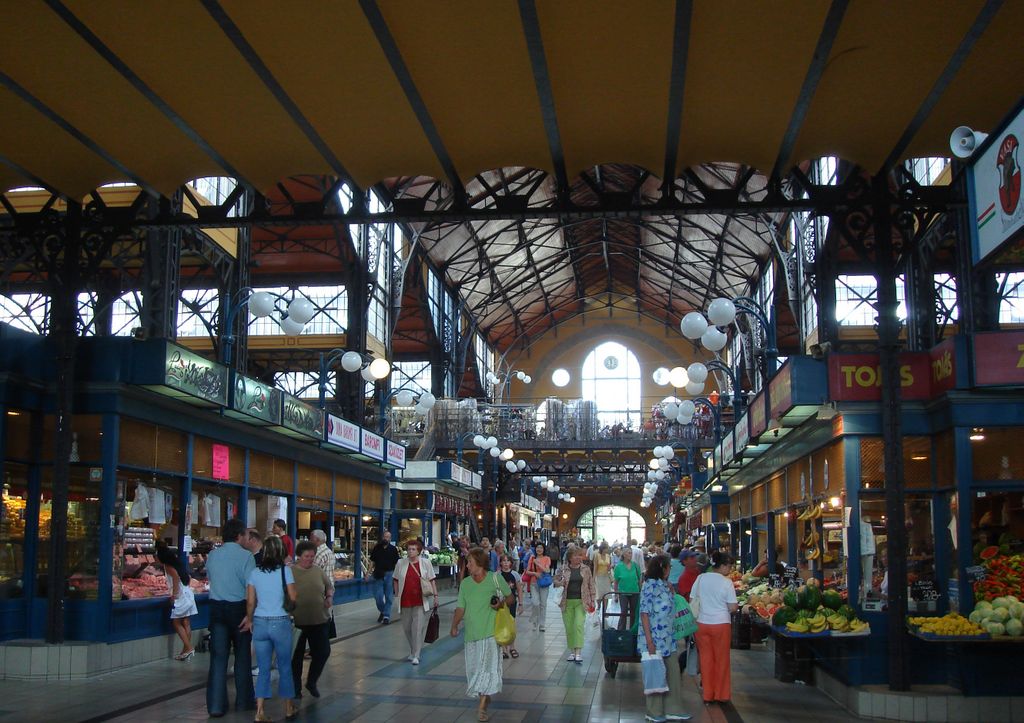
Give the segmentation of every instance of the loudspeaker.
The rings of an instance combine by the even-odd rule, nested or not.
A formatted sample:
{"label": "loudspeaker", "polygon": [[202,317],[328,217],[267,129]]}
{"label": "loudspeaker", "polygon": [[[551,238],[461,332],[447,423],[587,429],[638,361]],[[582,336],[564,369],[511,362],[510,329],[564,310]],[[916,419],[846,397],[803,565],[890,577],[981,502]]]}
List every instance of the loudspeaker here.
{"label": "loudspeaker", "polygon": [[966,159],[970,157],[981,143],[987,138],[987,134],[975,131],[966,126],[959,126],[951,133],[950,140],[950,148],[954,156],[961,159]]}

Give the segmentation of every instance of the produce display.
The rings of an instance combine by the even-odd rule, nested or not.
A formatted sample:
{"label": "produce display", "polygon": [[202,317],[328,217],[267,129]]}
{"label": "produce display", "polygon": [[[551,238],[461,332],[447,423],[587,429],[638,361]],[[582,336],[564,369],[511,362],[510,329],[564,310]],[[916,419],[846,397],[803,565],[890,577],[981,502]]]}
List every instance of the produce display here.
{"label": "produce display", "polygon": [[974,582],[974,595],[976,601],[987,601],[991,602],[1001,597],[1010,596],[1017,598],[1024,598],[1024,554],[1004,554],[999,547],[991,546],[981,550],[978,556],[985,571],[985,579]]}
{"label": "produce display", "polygon": [[991,601],[979,601],[970,615],[969,622],[993,637],[1005,636],[1017,638],[1024,636],[1024,605],[1014,596],[1004,596]]}
{"label": "produce display", "polygon": [[866,635],[870,633],[869,623],[857,619],[855,610],[845,602],[837,591],[829,590],[822,592],[816,584],[812,583],[793,590],[786,591],[783,595],[784,605],[775,609],[771,617],[773,627],[786,634],[807,635]]}
{"label": "produce display", "polygon": [[910,617],[908,620],[912,628],[916,628],[920,633],[942,637],[987,637],[985,630],[973,621],[974,613],[970,621],[957,613],[949,613],[940,617],[933,616],[925,617]]}
{"label": "produce display", "polygon": [[814,522],[822,516],[823,512],[821,506],[815,504],[811,504],[796,518],[800,521],[810,522],[808,534],[803,540],[804,556],[806,560],[811,561],[821,558],[822,552],[820,545],[820,535]]}
{"label": "produce display", "polygon": [[768,582],[763,582],[749,588],[744,595],[736,595],[745,613],[756,615],[764,620],[771,620],[777,611],[783,604],[783,591],[779,589],[774,589],[770,587]]}

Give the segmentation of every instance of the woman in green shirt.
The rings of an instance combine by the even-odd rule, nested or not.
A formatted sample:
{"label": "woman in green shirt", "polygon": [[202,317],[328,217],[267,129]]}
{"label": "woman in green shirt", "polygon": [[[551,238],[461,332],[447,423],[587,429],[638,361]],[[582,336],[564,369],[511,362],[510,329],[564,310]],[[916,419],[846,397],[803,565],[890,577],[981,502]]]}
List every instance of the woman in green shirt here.
{"label": "woman in green shirt", "polygon": [[457,637],[461,623],[465,621],[465,660],[467,680],[467,696],[478,696],[478,721],[489,721],[487,709],[491,696],[502,690],[502,674],[500,650],[494,637],[496,611],[515,601],[511,589],[500,575],[489,572],[489,561],[487,552],[480,548],[472,548],[466,559],[467,575],[460,584],[457,604],[450,632],[452,637]]}
{"label": "woman in green shirt", "polygon": [[620,610],[618,629],[623,630],[634,625],[642,573],[638,565],[634,564],[632,560],[632,549],[627,546],[622,549],[621,561],[615,568],[613,575],[614,587],[618,595]]}

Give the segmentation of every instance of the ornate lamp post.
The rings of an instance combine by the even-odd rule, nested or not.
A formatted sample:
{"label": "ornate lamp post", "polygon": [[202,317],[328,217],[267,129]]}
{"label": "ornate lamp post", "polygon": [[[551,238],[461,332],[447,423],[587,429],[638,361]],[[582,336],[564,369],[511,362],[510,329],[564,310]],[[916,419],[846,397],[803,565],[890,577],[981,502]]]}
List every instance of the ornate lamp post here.
{"label": "ornate lamp post", "polygon": [[[225,317],[225,328],[222,337],[220,360],[222,364],[228,365],[232,364],[232,355],[235,339],[234,327],[236,318],[241,309],[248,306],[251,313],[258,318],[271,317],[276,311],[280,316],[278,323],[283,333],[288,336],[297,336],[316,313],[316,307],[305,297],[297,296],[289,300],[283,295],[266,291],[255,291],[250,287],[245,287],[237,292],[230,302]],[[279,303],[287,305],[282,308]]]}

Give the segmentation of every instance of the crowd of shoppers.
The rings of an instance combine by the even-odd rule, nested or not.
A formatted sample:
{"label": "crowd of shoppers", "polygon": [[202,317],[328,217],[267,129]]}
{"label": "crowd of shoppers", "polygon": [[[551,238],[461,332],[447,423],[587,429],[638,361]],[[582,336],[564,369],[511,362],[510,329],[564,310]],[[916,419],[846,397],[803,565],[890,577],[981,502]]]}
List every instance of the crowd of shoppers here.
{"label": "crowd of shoppers", "polygon": [[[500,646],[495,639],[496,612],[505,607],[514,620],[528,604],[533,630],[544,632],[550,587],[558,588],[569,662],[582,663],[586,619],[610,603],[619,605],[619,630],[631,629],[637,634],[637,652],[660,661],[665,670],[665,687],[646,695],[647,721],[686,720],[681,701],[682,678],[671,658],[678,648],[700,660],[699,687],[706,703],[727,702],[731,696],[729,661],[731,615],[736,609],[735,590],[727,576],[734,563],[728,554],[717,551],[709,560],[702,548],[642,546],[633,541],[613,546],[564,540],[550,551],[541,541],[482,540],[478,547],[466,539],[455,539],[458,597],[451,627],[452,637],[464,633],[467,693],[478,700],[477,720],[488,721],[490,699],[502,689],[502,660],[521,657],[513,639]],[[206,563],[210,582],[210,665],[206,704],[212,718],[228,712],[227,661],[233,649],[235,662],[235,710],[255,710],[256,721],[269,720],[267,701],[273,697],[270,674],[275,661],[291,661],[291,675],[280,675],[276,694],[284,700],[285,719],[295,718],[303,689],[319,698],[318,682],[330,655],[333,628],[334,555],[322,530],[312,530],[309,541],[292,542],[294,555],[289,555],[287,529],[282,519],[274,522],[274,533],[264,539],[237,520],[229,520],[224,529],[225,544],[211,552]],[[397,606],[413,666],[419,664],[429,619],[438,609],[437,574],[420,540],[408,540],[402,556],[386,530],[371,551],[369,575],[381,624],[388,624]],[[193,654],[188,617],[196,611],[188,586],[188,570],[172,551],[157,551],[165,563],[173,604],[172,621],[184,645],[176,659],[190,659]],[[677,594],[689,602],[699,602],[693,639],[674,640],[671,627],[680,603]],[[250,673],[252,643],[258,663]],[[303,687],[303,666],[308,656],[310,662]]]}

